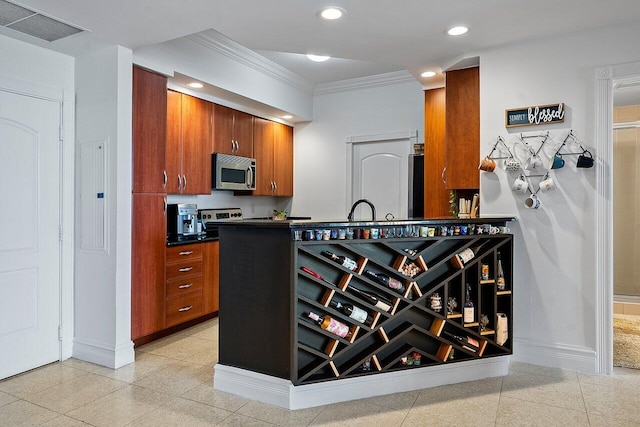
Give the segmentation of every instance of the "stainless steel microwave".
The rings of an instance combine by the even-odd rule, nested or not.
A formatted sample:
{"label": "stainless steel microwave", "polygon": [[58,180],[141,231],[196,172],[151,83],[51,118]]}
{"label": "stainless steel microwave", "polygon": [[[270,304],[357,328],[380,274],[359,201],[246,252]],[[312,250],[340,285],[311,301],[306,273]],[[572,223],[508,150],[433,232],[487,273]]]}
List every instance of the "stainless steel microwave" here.
{"label": "stainless steel microwave", "polygon": [[212,189],[223,190],[247,190],[251,191],[256,189],[256,160],[251,158],[236,156],[219,153],[212,153]]}

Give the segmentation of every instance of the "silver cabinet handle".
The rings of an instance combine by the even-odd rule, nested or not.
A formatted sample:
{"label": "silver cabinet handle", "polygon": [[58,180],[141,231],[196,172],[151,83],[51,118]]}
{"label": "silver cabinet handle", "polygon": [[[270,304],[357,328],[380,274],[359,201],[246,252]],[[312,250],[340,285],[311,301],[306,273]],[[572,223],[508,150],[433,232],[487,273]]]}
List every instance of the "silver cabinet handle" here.
{"label": "silver cabinet handle", "polygon": [[179,174],[177,175],[178,179],[178,190],[180,190],[182,186],[182,184],[181,175]]}
{"label": "silver cabinet handle", "polygon": [[184,267],[186,268],[181,268],[177,271],[182,272],[188,272],[192,270],[194,268],[192,267]]}
{"label": "silver cabinet handle", "polygon": [[277,182],[275,181],[273,182],[274,186],[274,193],[278,192],[277,191]]}
{"label": "silver cabinet handle", "polygon": [[443,169],[441,176],[442,183],[446,185],[445,173],[447,168],[446,169],[446,165]]}
{"label": "silver cabinet handle", "polygon": [[165,217],[166,217],[167,211],[167,199],[165,196],[163,199],[163,203],[164,207],[163,208],[164,212],[163,212]]}
{"label": "silver cabinet handle", "polygon": [[166,189],[168,179],[166,170],[163,170],[163,189]]}
{"label": "silver cabinet handle", "polygon": [[180,253],[179,251],[179,256],[185,256],[193,254],[193,251],[181,251]]}
{"label": "silver cabinet handle", "polygon": [[177,310],[180,312],[184,312],[188,311],[192,309],[192,306],[187,306],[183,307]]}
{"label": "silver cabinet handle", "polygon": [[177,287],[180,289],[186,289],[190,288],[193,284],[191,283],[187,283],[189,284],[184,284]]}
{"label": "silver cabinet handle", "polygon": [[239,150],[239,144],[237,140],[234,140],[234,153],[237,154],[238,154]]}
{"label": "silver cabinet handle", "polygon": [[183,190],[186,190],[187,186],[187,180],[186,175],[183,175]]}

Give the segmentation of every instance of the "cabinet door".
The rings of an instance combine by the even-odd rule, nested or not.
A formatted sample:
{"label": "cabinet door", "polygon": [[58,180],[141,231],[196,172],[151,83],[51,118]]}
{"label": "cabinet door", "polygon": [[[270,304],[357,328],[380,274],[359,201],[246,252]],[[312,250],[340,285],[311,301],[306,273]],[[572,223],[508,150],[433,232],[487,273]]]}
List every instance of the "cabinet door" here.
{"label": "cabinet door", "polygon": [[293,166],[294,162],[293,151],[293,128],[289,126],[279,123],[274,123],[275,132],[274,133],[274,154],[273,179],[275,183],[275,190],[274,195],[279,196],[293,196]]}
{"label": "cabinet door", "polygon": [[208,314],[218,311],[219,307],[219,242],[215,241],[202,244],[204,249],[203,258],[203,263],[204,267],[203,272],[203,314]]}
{"label": "cabinet door", "polygon": [[133,147],[133,192],[165,192],[165,180],[164,176],[165,158],[167,91],[166,87],[167,81],[166,77],[139,68],[134,66],[133,71],[132,127]]}
{"label": "cabinet door", "polygon": [[475,67],[466,69],[446,72],[446,169],[445,176],[447,189],[479,189],[479,173],[478,168],[479,156],[479,67]]}
{"label": "cabinet door", "polygon": [[182,144],[181,140],[182,128],[182,94],[169,90],[167,93],[167,107],[166,160],[167,186],[166,190],[168,194],[179,194],[182,190]]}
{"label": "cabinet door", "polygon": [[440,88],[425,91],[425,143],[424,152],[425,159],[429,159],[428,166],[424,168],[424,218],[449,216],[449,192],[446,188],[443,180],[445,164],[445,88]]}
{"label": "cabinet door", "polygon": [[165,315],[164,309],[166,226],[166,194],[133,194],[132,199],[132,268],[131,299],[131,330],[132,339],[136,339],[150,334],[163,328]]}
{"label": "cabinet door", "polygon": [[235,154],[235,145],[233,142],[233,109],[228,108],[214,103],[213,108],[212,151],[213,152],[228,154]]}
{"label": "cabinet door", "polygon": [[238,111],[234,111],[234,133],[233,138],[236,142],[236,155],[250,158],[254,157],[253,148],[254,141],[253,140],[253,124],[254,118],[252,115]]}
{"label": "cabinet door", "polygon": [[253,134],[255,135],[254,148],[253,152],[256,160],[257,177],[256,186],[256,190],[251,194],[272,196],[274,191],[273,178],[274,160],[273,156],[274,150],[274,122],[264,119],[255,117],[254,122],[254,127]]}
{"label": "cabinet door", "polygon": [[205,100],[182,94],[182,194],[211,194],[211,154],[210,148],[211,130],[211,112],[212,104]]}

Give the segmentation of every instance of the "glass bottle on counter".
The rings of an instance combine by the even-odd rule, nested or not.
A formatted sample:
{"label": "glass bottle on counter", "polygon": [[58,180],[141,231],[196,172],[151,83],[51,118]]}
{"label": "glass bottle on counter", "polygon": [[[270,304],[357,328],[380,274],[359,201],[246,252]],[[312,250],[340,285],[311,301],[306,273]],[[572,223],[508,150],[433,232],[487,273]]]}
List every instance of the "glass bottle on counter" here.
{"label": "glass bottle on counter", "polygon": [[407,289],[404,284],[398,280],[394,278],[381,273],[376,273],[366,269],[365,273],[368,277],[377,282],[401,294]]}
{"label": "glass bottle on counter", "polygon": [[357,288],[348,285],[347,288],[349,290],[356,296],[374,306],[386,312],[389,312],[393,306],[393,303],[381,296],[373,293],[363,291]]}
{"label": "glass bottle on counter", "polygon": [[321,327],[320,328],[336,335],[342,338],[349,339],[352,333],[349,327],[345,324],[334,319],[328,315],[320,316],[312,312],[309,312],[308,317]]}
{"label": "glass bottle on counter", "polygon": [[363,324],[369,325],[373,322],[373,317],[369,315],[367,311],[359,307],[353,305],[349,303],[343,303],[332,300],[329,303],[330,306],[335,309],[342,312],[347,315],[352,319]]}
{"label": "glass bottle on counter", "polygon": [[463,309],[463,323],[473,323],[475,319],[475,309],[473,301],[472,302],[470,294],[471,292],[471,286],[467,283],[467,287],[466,291],[465,302]]}
{"label": "glass bottle on counter", "polygon": [[325,250],[321,252],[322,255],[332,260],[350,270],[355,271],[358,269],[357,262],[347,257],[330,252]]}
{"label": "glass bottle on counter", "polygon": [[498,260],[497,275],[496,279],[497,289],[499,291],[503,291],[506,289],[506,285],[502,263],[500,254],[498,251],[497,257],[498,255]]}

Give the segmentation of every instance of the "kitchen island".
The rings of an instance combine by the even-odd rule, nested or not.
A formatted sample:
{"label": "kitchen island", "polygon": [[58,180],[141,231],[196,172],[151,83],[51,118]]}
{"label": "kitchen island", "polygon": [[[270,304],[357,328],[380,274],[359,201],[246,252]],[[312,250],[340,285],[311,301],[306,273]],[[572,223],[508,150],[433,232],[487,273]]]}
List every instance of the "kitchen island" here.
{"label": "kitchen island", "polygon": [[[295,409],[506,374],[508,370],[508,357],[512,352],[512,264],[513,240],[506,225],[513,217],[487,217],[471,219],[443,218],[397,221],[283,221],[261,220],[224,223],[220,227],[220,286],[219,361],[214,370],[214,388],[286,408]],[[463,318],[462,308],[470,303],[474,306]],[[451,262],[463,251],[462,262]]]}

